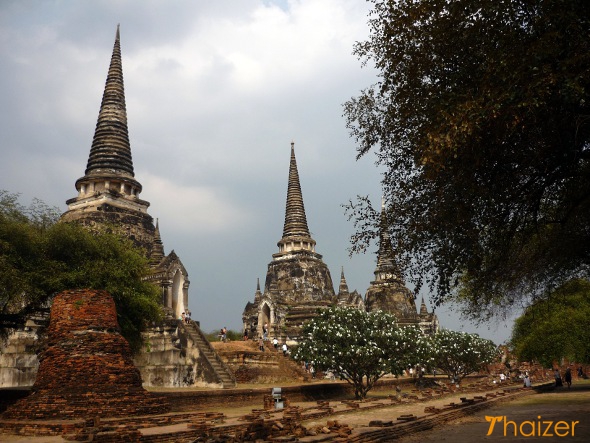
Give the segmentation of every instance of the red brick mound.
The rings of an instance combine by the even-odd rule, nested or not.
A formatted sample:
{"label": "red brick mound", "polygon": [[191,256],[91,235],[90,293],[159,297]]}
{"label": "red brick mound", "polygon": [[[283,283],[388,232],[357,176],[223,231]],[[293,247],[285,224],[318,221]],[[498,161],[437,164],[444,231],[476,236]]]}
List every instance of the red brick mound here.
{"label": "red brick mound", "polygon": [[51,310],[47,347],[39,356],[40,364],[36,381],[29,396],[19,401],[3,414],[4,419],[67,419],[98,416],[102,417],[156,414],[167,412],[169,408],[163,399],[155,397],[143,389],[139,371],[133,364],[129,344],[120,334],[114,301],[108,292],[93,290],[74,290],[62,292],[55,297]]}

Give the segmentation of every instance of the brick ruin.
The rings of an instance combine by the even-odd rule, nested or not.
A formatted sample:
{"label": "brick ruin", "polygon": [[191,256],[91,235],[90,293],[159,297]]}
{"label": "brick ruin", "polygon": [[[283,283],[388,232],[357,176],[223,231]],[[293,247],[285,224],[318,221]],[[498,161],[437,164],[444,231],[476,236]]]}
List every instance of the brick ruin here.
{"label": "brick ruin", "polygon": [[130,346],[120,333],[114,301],[106,291],[94,290],[72,290],[62,292],[55,297],[51,310],[46,349],[39,356],[40,364],[36,380],[30,395],[16,403],[3,414],[3,419],[70,419],[88,417],[105,417],[159,414],[169,411],[169,406],[164,399],[153,396],[142,387],[140,372],[132,363]]}

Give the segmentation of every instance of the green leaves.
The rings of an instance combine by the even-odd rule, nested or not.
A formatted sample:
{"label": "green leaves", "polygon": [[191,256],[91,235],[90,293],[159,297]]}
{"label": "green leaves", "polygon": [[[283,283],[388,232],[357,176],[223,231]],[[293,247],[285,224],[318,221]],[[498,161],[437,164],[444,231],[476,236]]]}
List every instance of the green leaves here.
{"label": "green leaves", "polygon": [[[457,299],[475,319],[504,313],[524,298],[535,297],[576,275],[588,276],[590,229],[590,117],[590,38],[590,8],[586,0],[464,0],[402,1],[371,0],[374,6],[369,20],[370,38],[355,45],[355,54],[364,61],[376,64],[380,80],[343,105],[350,133],[357,141],[359,157],[374,149],[379,163],[386,168],[383,180],[391,238],[406,268],[408,280],[418,287],[429,282],[436,303],[447,301],[461,293]],[[367,200],[360,199],[358,204],[350,203],[346,211],[356,222],[353,251],[365,249],[372,240],[370,221],[376,227],[379,221]]]}
{"label": "green leaves", "polygon": [[538,361],[545,367],[552,367],[555,362],[560,362],[564,357],[571,362],[590,362],[590,332],[588,328],[590,321],[590,283],[586,280],[576,279],[568,282],[550,294],[548,298],[533,303],[515,322],[512,333],[511,345],[515,354],[523,361]]}
{"label": "green leaves", "polygon": [[138,349],[145,323],[159,320],[162,314],[158,289],[152,284],[144,280],[150,271],[147,260],[139,250],[128,240],[110,233],[92,233],[83,227],[75,224],[56,223],[55,211],[37,200],[29,209],[20,206],[15,195],[0,190],[0,333],[6,333],[8,329],[20,326],[28,314],[48,303],[55,294],[65,289],[102,289],[108,291],[114,298],[123,335],[127,338],[133,348]]}

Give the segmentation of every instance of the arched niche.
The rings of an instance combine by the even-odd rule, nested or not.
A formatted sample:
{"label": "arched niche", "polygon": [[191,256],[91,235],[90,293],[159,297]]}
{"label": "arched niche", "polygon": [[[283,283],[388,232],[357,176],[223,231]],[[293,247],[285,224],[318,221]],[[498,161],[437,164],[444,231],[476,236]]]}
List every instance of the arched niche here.
{"label": "arched niche", "polygon": [[180,269],[177,269],[172,280],[172,307],[175,318],[180,318],[182,313],[185,312],[184,298],[184,293],[183,289],[185,284],[185,279],[183,274]]}

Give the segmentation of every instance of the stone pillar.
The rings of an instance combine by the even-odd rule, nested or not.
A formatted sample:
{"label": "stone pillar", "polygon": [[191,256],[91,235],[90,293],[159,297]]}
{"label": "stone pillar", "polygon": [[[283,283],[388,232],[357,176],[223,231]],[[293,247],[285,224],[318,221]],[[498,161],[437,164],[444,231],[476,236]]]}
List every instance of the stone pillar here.
{"label": "stone pillar", "polygon": [[189,282],[188,282],[185,280],[183,284],[182,290],[183,298],[183,309],[185,312],[188,308],[188,294]]}

